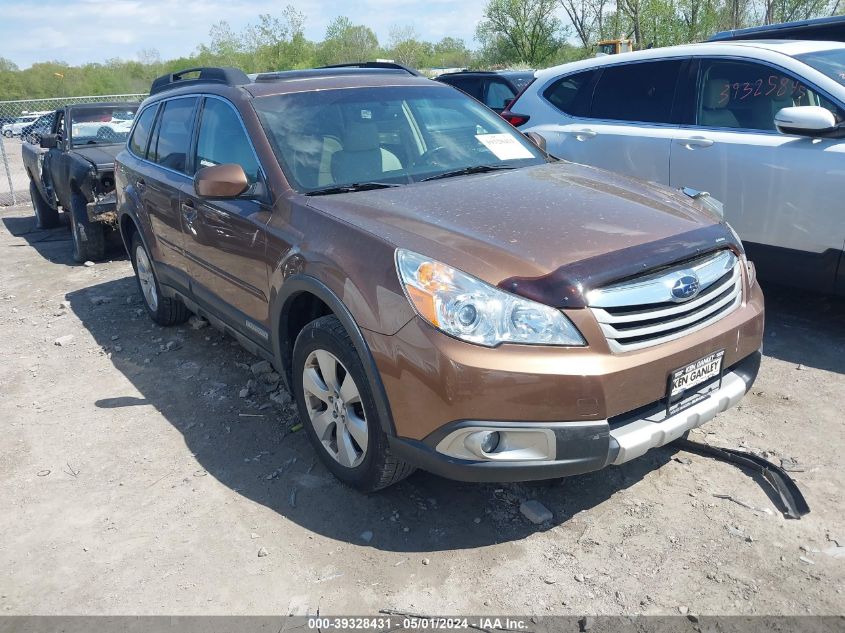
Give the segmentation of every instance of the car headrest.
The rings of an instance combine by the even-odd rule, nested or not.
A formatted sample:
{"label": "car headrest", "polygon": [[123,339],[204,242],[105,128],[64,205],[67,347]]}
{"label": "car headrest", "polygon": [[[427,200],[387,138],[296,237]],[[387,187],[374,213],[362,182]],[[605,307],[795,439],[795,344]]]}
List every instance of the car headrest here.
{"label": "car headrest", "polygon": [[379,139],[378,128],[376,124],[372,122],[352,122],[347,125],[344,131],[342,142],[344,151],[349,151],[356,152],[373,150],[380,148]]}
{"label": "car headrest", "polygon": [[[712,110],[725,108],[730,103],[730,83],[728,79],[711,78],[706,81],[703,92],[703,108]],[[725,89],[728,85],[728,99],[724,99]]]}

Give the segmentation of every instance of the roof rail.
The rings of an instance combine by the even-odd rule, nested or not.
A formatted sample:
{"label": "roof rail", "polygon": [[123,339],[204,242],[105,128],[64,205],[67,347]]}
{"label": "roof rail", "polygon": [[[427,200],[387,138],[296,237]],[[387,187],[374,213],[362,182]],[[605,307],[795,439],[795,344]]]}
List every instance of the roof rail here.
{"label": "roof rail", "polygon": [[255,76],[254,82],[259,83],[288,80],[305,79],[319,77],[327,77],[343,75],[380,74],[403,74],[407,72],[416,77],[421,76],[420,74],[404,69],[385,68],[377,67],[342,66],[338,66],[324,67],[312,69],[278,71],[262,73]]}
{"label": "roof rail", "polygon": [[[150,95],[181,87],[207,83],[219,83],[231,86],[243,85],[251,83],[249,77],[239,69],[231,67],[196,67],[182,70],[156,78],[151,84]],[[184,77],[196,73],[196,76]]]}
{"label": "roof rail", "polygon": [[746,39],[787,39],[837,41],[845,41],[845,16],[829,16],[831,17],[815,18],[811,19],[718,32],[707,40],[713,42]]}
{"label": "roof rail", "polygon": [[365,62],[352,62],[328,65],[319,67],[323,69],[340,68],[382,69],[391,70],[401,70],[415,76],[423,76],[418,71],[398,63],[393,62],[375,61],[367,61]]}

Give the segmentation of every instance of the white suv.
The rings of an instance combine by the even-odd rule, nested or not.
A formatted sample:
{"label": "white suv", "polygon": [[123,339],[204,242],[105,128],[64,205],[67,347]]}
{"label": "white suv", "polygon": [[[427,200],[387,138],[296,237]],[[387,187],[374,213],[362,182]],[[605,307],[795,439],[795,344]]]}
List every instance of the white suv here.
{"label": "white suv", "polygon": [[19,136],[25,127],[35,122],[41,115],[41,113],[33,113],[20,116],[13,121],[2,126],[2,134],[7,138],[11,138],[14,136]]}
{"label": "white suv", "polygon": [[650,50],[591,59],[543,70],[502,116],[525,132],[536,132],[545,138],[549,152],[567,160],[593,165],[673,187],[706,191],[724,203],[726,218],[742,238],[762,277],[775,281],[830,292],[845,293],[845,95],[845,43],[802,41],[746,41],[699,44]]}

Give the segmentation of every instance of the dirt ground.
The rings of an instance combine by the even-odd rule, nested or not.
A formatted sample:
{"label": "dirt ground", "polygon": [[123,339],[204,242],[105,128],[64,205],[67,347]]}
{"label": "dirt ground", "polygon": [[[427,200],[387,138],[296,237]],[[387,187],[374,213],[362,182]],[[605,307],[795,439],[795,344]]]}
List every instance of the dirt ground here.
{"label": "dirt ground", "polygon": [[[694,440],[761,451],[775,463],[788,458],[812,511],[801,520],[785,520],[762,482],[731,465],[665,447],[623,466],[565,480],[519,485],[478,485],[452,482],[421,472],[383,493],[366,497],[337,483],[315,458],[291,407],[262,396],[239,397],[257,359],[212,328],[158,328],[144,314],[129,262],[117,250],[113,261],[89,267],[72,264],[68,228],[36,231],[29,207],[0,210],[0,614],[307,614],[375,614],[381,609],[457,614],[843,614],[845,574],[845,494],[843,411],[845,407],[845,301],[767,288],[768,318],[764,363],[756,386],[743,402],[692,436]],[[553,522],[537,527],[520,515],[519,504],[536,498],[554,513]],[[716,497],[725,494],[751,507]]]}

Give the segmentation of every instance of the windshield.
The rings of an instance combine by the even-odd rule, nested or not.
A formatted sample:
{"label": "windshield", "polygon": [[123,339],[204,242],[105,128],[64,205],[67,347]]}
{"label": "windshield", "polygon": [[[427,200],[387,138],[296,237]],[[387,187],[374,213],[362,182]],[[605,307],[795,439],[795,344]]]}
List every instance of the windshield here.
{"label": "windshield", "polygon": [[76,147],[85,145],[108,144],[120,144],[125,142],[130,131],[137,107],[117,106],[100,106],[96,107],[76,108],[71,110],[71,146]]}
{"label": "windshield", "polygon": [[845,86],[845,49],[835,49],[825,51],[796,55],[797,59],[808,65],[829,77],[841,85]]}
{"label": "windshield", "polygon": [[257,98],[253,103],[276,155],[292,186],[304,194],[328,188],[368,183],[406,184],[465,170],[477,171],[480,166],[495,168],[520,167],[545,162],[545,157],[537,148],[494,113],[458,91],[437,86],[392,86],[303,92]]}

